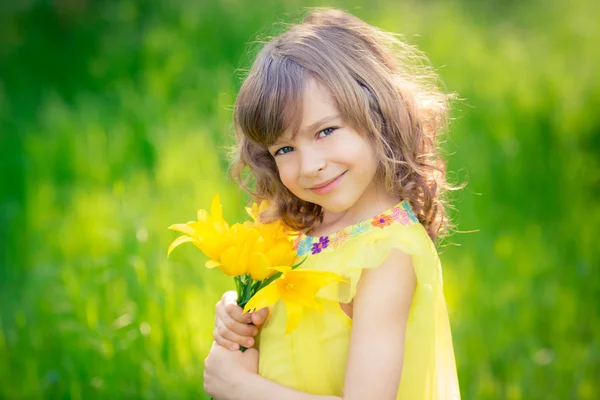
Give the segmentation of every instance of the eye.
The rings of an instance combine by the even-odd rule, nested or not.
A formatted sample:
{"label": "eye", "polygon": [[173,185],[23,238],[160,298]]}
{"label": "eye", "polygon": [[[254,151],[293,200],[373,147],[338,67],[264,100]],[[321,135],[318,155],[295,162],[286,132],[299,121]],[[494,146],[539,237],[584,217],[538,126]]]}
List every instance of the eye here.
{"label": "eye", "polygon": [[338,128],[333,127],[329,127],[319,132],[317,135],[318,138],[322,138],[328,136],[336,130]]}
{"label": "eye", "polygon": [[273,155],[275,156],[282,155],[290,152],[293,151],[293,147],[289,146],[285,146],[277,150]]}

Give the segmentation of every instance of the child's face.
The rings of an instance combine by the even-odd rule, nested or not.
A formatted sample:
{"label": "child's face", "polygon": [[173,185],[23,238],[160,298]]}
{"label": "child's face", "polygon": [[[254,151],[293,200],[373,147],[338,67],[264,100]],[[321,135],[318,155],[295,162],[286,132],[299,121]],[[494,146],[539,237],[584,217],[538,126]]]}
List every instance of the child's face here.
{"label": "child's face", "polygon": [[329,212],[341,212],[347,210],[361,200],[368,201],[369,193],[375,190],[373,183],[377,168],[377,163],[374,149],[368,139],[344,123],[327,89],[311,79],[307,84],[303,98],[303,111],[300,129],[296,137],[292,138],[292,132],[286,131],[268,150],[274,156],[282,182],[293,194],[305,201],[318,204]]}

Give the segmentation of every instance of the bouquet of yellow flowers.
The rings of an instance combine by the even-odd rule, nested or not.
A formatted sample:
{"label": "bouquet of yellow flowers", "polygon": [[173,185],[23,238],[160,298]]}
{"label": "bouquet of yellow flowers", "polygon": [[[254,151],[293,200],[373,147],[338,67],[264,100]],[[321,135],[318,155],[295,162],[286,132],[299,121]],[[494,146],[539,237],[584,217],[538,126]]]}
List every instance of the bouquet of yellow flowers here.
{"label": "bouquet of yellow flowers", "polygon": [[260,223],[258,215],[269,206],[266,201],[245,209],[253,220],[229,225],[223,218],[219,195],[215,195],[211,204],[210,214],[201,208],[198,212],[196,221],[173,225],[168,228],[184,234],[172,242],[168,250],[168,255],[181,244],[191,242],[203,252],[209,259],[206,263],[207,268],[218,268],[227,275],[233,277],[238,297],[238,303],[245,312],[273,305],[280,300],[284,302],[287,314],[286,334],[293,331],[298,324],[305,308],[320,308],[315,296],[321,287],[336,281],[345,281],[338,275],[331,272],[302,269],[295,270],[302,262],[292,265],[297,256],[292,244],[298,233],[289,231],[280,220],[269,223]]}

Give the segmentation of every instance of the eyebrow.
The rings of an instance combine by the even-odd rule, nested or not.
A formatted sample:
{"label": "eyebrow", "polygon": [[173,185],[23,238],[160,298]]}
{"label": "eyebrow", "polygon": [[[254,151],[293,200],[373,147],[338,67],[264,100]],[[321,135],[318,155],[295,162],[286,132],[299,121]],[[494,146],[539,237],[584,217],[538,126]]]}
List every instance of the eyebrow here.
{"label": "eyebrow", "polygon": [[[305,131],[309,131],[308,132],[316,130],[318,127],[328,122],[336,119],[341,117],[337,114],[329,116],[328,116],[321,119],[313,123],[306,128],[305,127]],[[276,146],[280,145],[281,141],[281,137],[268,147]],[[294,140],[298,134],[300,130],[298,130],[292,134],[292,140]]]}
{"label": "eyebrow", "polygon": [[[304,131],[309,132],[316,130],[318,127],[328,122],[338,118],[341,117],[337,114],[333,115],[330,115],[315,122],[314,122],[304,129]],[[292,140],[296,139],[296,136],[298,136],[298,133],[303,129],[298,130],[292,134]],[[276,144],[280,141],[278,140],[273,144]]]}
{"label": "eyebrow", "polygon": [[[339,115],[335,114],[335,115],[328,116],[321,119],[308,126],[305,130],[306,131],[310,132],[315,130],[320,126],[332,120],[339,118]],[[293,139],[297,136],[298,132],[298,131],[292,135],[292,139]]]}

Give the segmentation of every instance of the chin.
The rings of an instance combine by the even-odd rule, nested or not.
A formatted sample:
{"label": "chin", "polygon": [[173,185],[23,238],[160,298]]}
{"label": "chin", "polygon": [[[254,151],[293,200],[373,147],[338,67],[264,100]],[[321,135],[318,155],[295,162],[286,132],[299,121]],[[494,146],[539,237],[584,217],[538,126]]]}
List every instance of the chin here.
{"label": "chin", "polygon": [[316,203],[320,205],[324,209],[328,211],[328,212],[337,213],[343,212],[349,209],[354,203],[351,199],[340,195],[341,198],[322,199],[322,200]]}

